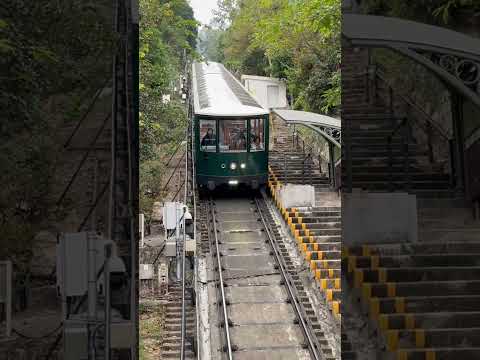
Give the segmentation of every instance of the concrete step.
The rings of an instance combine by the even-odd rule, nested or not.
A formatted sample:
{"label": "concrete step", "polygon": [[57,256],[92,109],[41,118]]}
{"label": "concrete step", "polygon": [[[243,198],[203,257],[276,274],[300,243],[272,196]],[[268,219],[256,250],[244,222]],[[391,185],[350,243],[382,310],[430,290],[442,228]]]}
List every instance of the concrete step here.
{"label": "concrete step", "polygon": [[368,244],[361,246],[355,246],[345,247],[345,256],[352,255],[362,256],[373,255],[388,255],[415,254],[433,254],[456,253],[480,253],[480,242],[436,242],[422,243],[385,244]]}
{"label": "concrete step", "polygon": [[425,329],[451,328],[480,327],[480,312],[427,312],[425,313],[415,313],[387,314],[381,315],[379,322],[382,330],[395,329],[412,329],[416,328]]}
{"label": "concrete step", "polygon": [[363,283],[368,283],[403,282],[428,281],[434,281],[475,280],[480,278],[480,267],[450,267],[427,267],[419,268],[413,267],[391,268],[369,269],[354,269],[353,276],[355,287],[360,288]]}
{"label": "concrete step", "polygon": [[310,251],[341,251],[341,243],[339,242],[327,243],[319,243],[313,242],[315,243],[299,243],[299,245],[305,252]]}
{"label": "concrete step", "polygon": [[293,223],[289,226],[294,230],[303,230],[307,229],[311,231],[321,230],[334,229],[338,229],[342,226],[340,221],[336,221],[334,222],[312,223],[305,224],[305,223],[300,224],[296,223],[297,224]]}
{"label": "concrete step", "polygon": [[340,250],[333,250],[331,251],[306,251],[305,253],[305,257],[307,261],[314,260],[323,260],[340,259],[341,255],[341,254]]}
{"label": "concrete step", "polygon": [[440,329],[429,329],[399,330],[389,330],[386,335],[388,341],[387,350],[394,351],[400,348],[410,348],[411,344],[415,344],[418,348],[434,348],[441,347],[462,348],[468,344],[468,346],[480,347],[480,328],[444,328]]}
{"label": "concrete step", "polygon": [[464,254],[452,253],[446,254],[426,254],[383,256],[352,256],[348,257],[348,265],[349,271],[362,268],[377,268],[416,267],[449,267],[476,266],[480,267],[480,254],[476,254],[468,253]]}
{"label": "concrete step", "polygon": [[[391,175],[395,179],[400,179],[405,177],[405,173],[401,169],[396,168],[390,174],[386,168],[384,172],[377,171],[367,172],[359,172],[354,169],[353,172],[354,181],[366,182],[373,181],[381,181],[379,180],[387,181]],[[423,182],[431,180],[436,181],[440,181],[444,183],[450,183],[450,178],[448,174],[437,173],[431,172],[429,173],[425,172],[421,172],[416,169],[411,169],[410,173],[409,175],[414,182]],[[346,175],[342,174],[342,178],[346,178]]]}
{"label": "concrete step", "polygon": [[369,311],[373,318],[377,318],[381,314],[404,313],[414,313],[456,311],[480,311],[480,296],[475,295],[461,296],[420,296],[404,298],[403,297],[385,298],[370,298],[370,309]]}
{"label": "concrete step", "polygon": [[456,295],[480,295],[480,281],[476,280],[468,281],[457,280],[453,281],[430,281],[408,282],[383,284],[373,283],[363,283],[362,292],[364,298],[378,297],[379,298],[392,297],[429,296]]}
{"label": "concrete step", "polygon": [[396,355],[396,359],[421,360],[430,359],[453,360],[476,360],[480,359],[480,348],[471,347],[459,348],[440,347],[436,348],[432,348],[420,349],[415,348],[398,350],[395,355]]}

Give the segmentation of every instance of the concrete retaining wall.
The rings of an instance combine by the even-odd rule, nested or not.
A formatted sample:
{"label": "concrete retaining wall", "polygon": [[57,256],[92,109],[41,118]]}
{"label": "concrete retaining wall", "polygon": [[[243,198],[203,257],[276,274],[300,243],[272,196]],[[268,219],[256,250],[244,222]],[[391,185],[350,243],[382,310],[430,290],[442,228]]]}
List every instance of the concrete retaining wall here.
{"label": "concrete retaining wall", "polygon": [[418,233],[417,226],[417,213],[416,196],[403,193],[354,193],[342,195],[342,242],[349,245],[354,244],[386,242],[400,242],[405,241],[416,242]]}
{"label": "concrete retaining wall", "polygon": [[299,207],[311,207],[315,206],[315,190],[313,186],[309,185],[300,185],[288,184],[276,190],[276,195],[281,204],[284,208]]}

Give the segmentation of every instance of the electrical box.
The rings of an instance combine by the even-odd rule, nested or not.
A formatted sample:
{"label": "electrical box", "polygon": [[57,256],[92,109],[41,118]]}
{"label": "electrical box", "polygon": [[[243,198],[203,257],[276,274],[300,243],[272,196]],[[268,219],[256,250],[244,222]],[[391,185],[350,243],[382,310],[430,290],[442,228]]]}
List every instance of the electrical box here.
{"label": "electrical box", "polygon": [[[64,323],[64,360],[88,360],[88,334],[85,319],[79,318],[72,320],[66,320]],[[132,347],[133,343],[135,327],[131,321],[119,320],[112,319],[112,322],[110,326],[111,331],[110,336],[110,349],[127,349]],[[102,328],[102,334],[104,331],[102,326]]]}
{"label": "electrical box", "polygon": [[139,272],[140,280],[150,280],[154,278],[154,268],[153,264],[139,264]]}
{"label": "electrical box", "polygon": [[115,321],[111,323],[111,348],[116,349],[126,349],[130,348],[134,345],[132,340],[136,337],[134,331],[136,331],[134,323],[130,321]]}
{"label": "electrical box", "polygon": [[174,236],[167,238],[165,248],[165,256],[170,257],[174,257],[177,255],[176,252],[176,240],[175,236]]}
{"label": "electrical box", "polygon": [[176,202],[165,202],[163,210],[163,223],[166,230],[172,230],[176,229],[177,225],[182,217],[183,209],[183,204]]}
{"label": "electrical box", "polygon": [[[87,284],[88,280],[87,276],[88,272],[87,266],[88,262],[88,239],[89,233],[85,232],[75,233],[64,234],[61,236],[57,245],[57,264],[56,268],[57,274],[57,285],[58,291],[66,296],[81,296],[85,294],[87,290]],[[95,266],[95,270],[99,270],[99,266]],[[92,233],[90,236],[94,236]]]}
{"label": "electrical box", "polygon": [[64,322],[63,340],[64,348],[64,359],[67,360],[79,359],[80,360],[88,360],[88,334],[86,324],[81,322],[75,321],[68,321],[68,320]]}
{"label": "electrical box", "polygon": [[[126,271],[124,263],[116,254],[116,245],[113,241],[104,239],[100,237],[94,232],[80,232],[78,233],[68,233],[62,234],[57,245],[57,261],[56,265],[57,277],[57,286],[58,292],[64,296],[82,296],[87,292],[88,284],[88,275],[89,269],[97,274],[103,266],[105,258],[105,245],[112,244],[112,252],[110,260],[110,273]],[[95,255],[92,262],[89,258],[89,240]],[[100,277],[97,282],[99,288],[103,285],[103,277]]]}

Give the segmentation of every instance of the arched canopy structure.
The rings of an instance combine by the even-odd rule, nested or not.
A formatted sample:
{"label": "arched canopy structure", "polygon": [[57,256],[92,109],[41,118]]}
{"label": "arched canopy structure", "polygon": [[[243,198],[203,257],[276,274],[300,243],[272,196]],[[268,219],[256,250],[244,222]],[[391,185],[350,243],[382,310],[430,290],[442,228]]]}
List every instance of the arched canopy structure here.
{"label": "arched canopy structure", "polygon": [[288,124],[299,124],[308,127],[319,134],[328,141],[329,153],[329,170],[331,185],[335,187],[336,181],[336,167],[334,159],[334,150],[335,146],[341,149],[341,120],[328,116],[310,112],[291,110],[277,109],[273,109],[272,113],[282,119]]}
{"label": "arched canopy structure", "polygon": [[338,147],[341,147],[341,120],[331,117],[319,114],[309,112],[292,110],[274,109],[273,113],[282,119],[288,124],[300,124],[310,128],[318,133],[326,139],[330,143]]}
{"label": "arched canopy structure", "polygon": [[480,108],[480,40],[452,30],[416,22],[395,18],[369,15],[343,14],[342,36],[354,46],[390,48],[404,55],[425,66]]}

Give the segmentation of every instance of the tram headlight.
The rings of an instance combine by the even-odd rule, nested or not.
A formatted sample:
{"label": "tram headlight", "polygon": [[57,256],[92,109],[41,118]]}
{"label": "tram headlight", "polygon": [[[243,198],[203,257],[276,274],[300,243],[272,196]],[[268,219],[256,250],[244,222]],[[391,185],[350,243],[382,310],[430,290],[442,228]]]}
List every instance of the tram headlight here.
{"label": "tram headlight", "polygon": [[234,162],[233,161],[230,165],[230,169],[233,170],[235,170],[237,168],[237,164]]}
{"label": "tram headlight", "polygon": [[245,163],[241,163],[240,167],[242,168],[240,169],[245,169],[246,168],[246,164]]}

